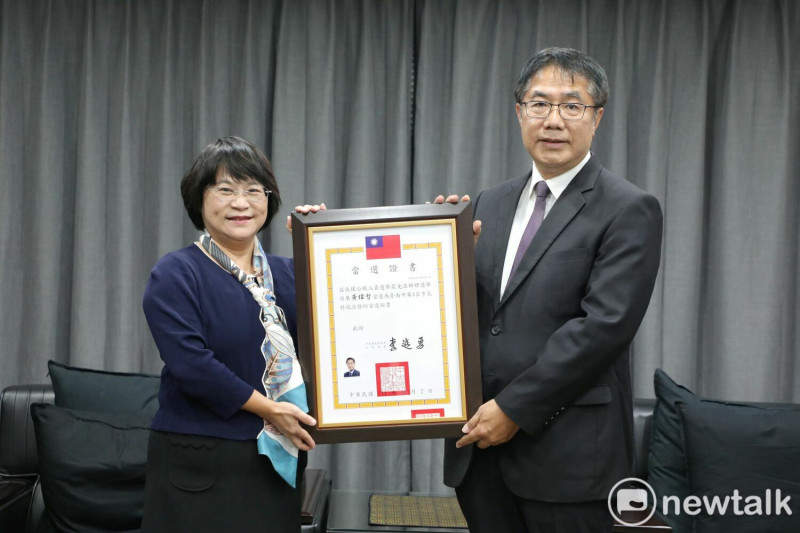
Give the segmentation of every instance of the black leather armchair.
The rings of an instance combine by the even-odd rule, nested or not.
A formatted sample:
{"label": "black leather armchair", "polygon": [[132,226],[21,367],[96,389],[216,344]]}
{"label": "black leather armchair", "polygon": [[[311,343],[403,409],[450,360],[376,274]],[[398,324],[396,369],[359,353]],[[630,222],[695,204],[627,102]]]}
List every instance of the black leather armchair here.
{"label": "black leather armchair", "polygon": [[33,425],[30,415],[30,406],[35,403],[53,403],[54,395],[51,385],[19,385],[6,388],[0,398],[0,531],[20,532],[25,530],[26,518],[33,491],[38,475],[38,460],[36,443]]}
{"label": "black leather armchair", "polygon": [[[19,385],[6,388],[0,398],[0,532],[18,533],[37,533],[45,508],[38,477],[38,456],[33,423],[30,413],[30,405],[37,403],[54,403],[54,394],[51,385]],[[331,487],[331,482],[324,470],[307,469],[302,486],[303,494],[301,524],[303,533],[325,533]]]}

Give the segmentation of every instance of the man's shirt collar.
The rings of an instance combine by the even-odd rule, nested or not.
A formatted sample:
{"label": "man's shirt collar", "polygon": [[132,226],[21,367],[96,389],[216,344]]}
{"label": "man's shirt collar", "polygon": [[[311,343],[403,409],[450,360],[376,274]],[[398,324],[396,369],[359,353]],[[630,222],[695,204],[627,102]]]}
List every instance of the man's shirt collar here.
{"label": "man's shirt collar", "polygon": [[[585,165],[589,160],[591,156],[591,151],[589,151],[580,163],[571,169],[564,173],[546,180],[548,188],[553,197],[557,200],[569,184]],[[531,200],[535,200],[534,193],[536,183],[544,179],[539,172],[534,161],[532,165],[532,174],[526,191]]]}

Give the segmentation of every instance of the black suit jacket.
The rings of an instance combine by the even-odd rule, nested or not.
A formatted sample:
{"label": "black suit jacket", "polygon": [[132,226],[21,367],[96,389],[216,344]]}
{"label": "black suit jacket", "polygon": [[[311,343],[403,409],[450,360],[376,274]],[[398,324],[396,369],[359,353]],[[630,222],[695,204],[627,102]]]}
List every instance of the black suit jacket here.
{"label": "black suit jacket", "polygon": [[[659,266],[663,217],[657,199],[604,169],[593,155],[552,207],[502,295],[498,294],[511,225],[518,201],[530,173],[481,192],[474,201],[474,218],[482,221],[482,232],[475,252],[483,396],[484,402],[494,398],[505,414],[521,427],[510,441],[497,447],[502,475],[508,487],[518,496],[542,501],[567,502],[605,499],[614,483],[628,476],[633,462],[632,431],[632,397],[629,350],[631,342],[647,309]],[[444,472],[447,485],[458,486],[469,468],[472,446],[456,450],[453,439],[446,439]]]}
{"label": "black suit jacket", "polygon": [[355,369],[354,370],[345,372],[343,377],[356,377],[360,376],[360,371],[359,371]]}

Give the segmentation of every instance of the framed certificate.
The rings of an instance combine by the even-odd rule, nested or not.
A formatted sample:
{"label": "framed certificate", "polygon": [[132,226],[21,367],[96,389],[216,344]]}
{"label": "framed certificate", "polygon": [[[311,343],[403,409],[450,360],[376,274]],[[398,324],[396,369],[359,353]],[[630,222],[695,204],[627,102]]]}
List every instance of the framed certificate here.
{"label": "framed certificate", "polygon": [[481,404],[481,392],[471,208],[468,202],[322,211],[311,215],[292,214],[293,238],[298,309],[298,353],[307,389],[310,411],[319,424],[310,432],[317,443],[431,438],[461,435],[461,429]]}

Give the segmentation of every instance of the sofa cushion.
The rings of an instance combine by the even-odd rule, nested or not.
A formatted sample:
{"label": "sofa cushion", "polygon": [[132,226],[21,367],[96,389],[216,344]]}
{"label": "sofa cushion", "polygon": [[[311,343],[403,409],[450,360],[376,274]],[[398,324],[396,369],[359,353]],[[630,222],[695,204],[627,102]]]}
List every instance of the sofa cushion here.
{"label": "sofa cushion", "polygon": [[86,412],[68,409],[46,404],[38,404],[31,407],[38,448],[40,479],[48,521],[59,531],[135,531],[140,528],[143,508],[147,450],[150,420],[147,416]]}
{"label": "sofa cushion", "polygon": [[[678,403],[693,404],[701,401],[688,389],[676,383],[662,369],[655,369],[654,384],[656,399],[652,423],[650,445],[648,459],[648,482],[656,493],[658,503],[663,495],[672,495],[682,498],[688,496],[690,491],[682,431],[682,423]],[[672,526],[689,530],[692,526],[690,517],[682,514],[677,516],[665,516],[661,508],[657,507],[658,514]]]}
{"label": "sofa cushion", "polygon": [[[724,514],[718,507],[710,513],[704,503],[700,506],[694,529],[697,533],[718,532],[731,532],[800,531],[800,485],[798,475],[800,460],[800,408],[772,408],[705,402],[679,405],[682,417],[690,490],[693,496],[711,501],[717,496],[719,504],[728,503]],[[787,507],[777,505],[777,501],[785,501],[788,496],[788,516]],[[737,493],[741,500],[736,500]]]}
{"label": "sofa cushion", "polygon": [[52,360],[47,363],[55,394],[55,404],[60,407],[93,412],[142,414],[151,420],[158,408],[158,392],[160,384],[160,376],[135,373],[127,373],[95,370],[69,366]]}

